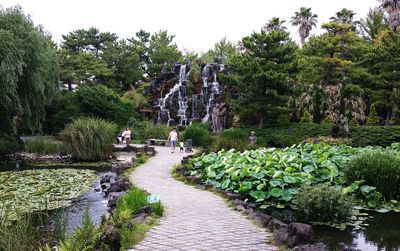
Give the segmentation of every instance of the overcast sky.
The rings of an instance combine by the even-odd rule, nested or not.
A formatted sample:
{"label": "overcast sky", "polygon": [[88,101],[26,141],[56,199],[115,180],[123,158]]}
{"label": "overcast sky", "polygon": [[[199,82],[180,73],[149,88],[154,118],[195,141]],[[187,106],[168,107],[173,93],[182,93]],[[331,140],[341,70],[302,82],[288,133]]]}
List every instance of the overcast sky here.
{"label": "overcast sky", "polygon": [[[181,49],[185,48],[191,51],[203,52],[213,47],[215,43],[224,37],[233,42],[237,42],[243,37],[249,35],[253,30],[257,31],[270,19],[276,16],[288,21],[301,6],[312,7],[312,11],[318,15],[319,26],[312,33],[321,32],[319,25],[325,22],[341,8],[349,8],[357,13],[356,19],[364,17],[370,8],[380,5],[377,0],[337,0],[333,1],[321,0],[279,0],[275,1],[269,0],[204,0],[198,1],[186,0],[117,0],[111,1],[97,0],[0,0],[0,5],[5,8],[17,5],[21,5],[26,14],[30,14],[35,24],[42,24],[46,30],[50,32],[57,43],[62,39],[61,35],[82,28],[96,27],[103,31],[115,32],[119,37],[130,38],[140,29],[152,32],[163,30],[168,30],[170,34],[176,35],[175,41]],[[291,31],[293,37],[297,38],[296,30],[287,24]]]}

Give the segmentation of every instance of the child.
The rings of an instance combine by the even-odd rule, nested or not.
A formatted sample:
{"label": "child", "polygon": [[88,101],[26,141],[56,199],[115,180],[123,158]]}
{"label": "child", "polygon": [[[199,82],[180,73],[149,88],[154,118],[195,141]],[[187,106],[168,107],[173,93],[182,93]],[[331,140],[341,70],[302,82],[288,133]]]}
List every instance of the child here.
{"label": "child", "polygon": [[183,153],[184,149],[184,144],[181,140],[180,145],[180,153]]}

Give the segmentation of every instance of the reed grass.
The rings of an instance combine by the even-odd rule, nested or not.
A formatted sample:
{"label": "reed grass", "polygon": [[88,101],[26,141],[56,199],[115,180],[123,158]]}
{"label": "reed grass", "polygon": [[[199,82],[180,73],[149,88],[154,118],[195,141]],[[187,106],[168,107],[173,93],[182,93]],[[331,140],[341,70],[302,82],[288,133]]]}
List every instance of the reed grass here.
{"label": "reed grass", "polygon": [[91,161],[96,161],[108,158],[113,153],[113,142],[115,141],[116,129],[117,128],[115,124],[98,118],[89,118],[83,117],[75,120],[66,126],[61,135],[62,138],[74,158],[78,160]]}

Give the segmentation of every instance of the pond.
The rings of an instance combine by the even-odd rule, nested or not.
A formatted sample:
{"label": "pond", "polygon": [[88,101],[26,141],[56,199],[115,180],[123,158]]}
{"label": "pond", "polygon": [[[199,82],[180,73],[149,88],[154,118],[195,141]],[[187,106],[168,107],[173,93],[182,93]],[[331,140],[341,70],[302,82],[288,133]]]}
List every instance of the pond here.
{"label": "pond", "polygon": [[[55,210],[54,212],[51,212],[50,217],[60,217],[64,218],[66,225],[66,229],[69,234],[77,227],[81,226],[82,217],[86,210],[88,210],[92,220],[95,224],[100,224],[102,215],[108,215],[107,199],[103,196],[103,192],[101,190],[97,190],[93,189],[96,187],[100,188],[100,176],[106,173],[108,170],[104,168],[100,169],[90,169],[96,172],[98,179],[93,181],[93,187],[94,188],[90,189],[81,196],[73,200],[72,204],[69,206]],[[54,166],[50,168],[46,168],[45,166],[37,167],[25,164],[24,162],[7,162],[9,163],[0,162],[0,172],[11,171],[20,172],[18,171],[30,170],[37,169],[35,170],[46,169],[61,169]],[[89,169],[91,168],[84,168]]]}
{"label": "pond", "polygon": [[[365,223],[368,225],[361,229],[357,230],[351,227],[349,227],[344,230],[340,230],[332,227],[324,226],[313,226],[314,233],[317,240],[324,243],[332,250],[338,250],[339,243],[344,243],[347,245],[362,251],[400,251],[400,213],[388,212],[390,213],[384,213],[368,212],[369,216]],[[262,211],[268,214],[287,223],[295,221],[295,218],[290,210],[267,209]]]}

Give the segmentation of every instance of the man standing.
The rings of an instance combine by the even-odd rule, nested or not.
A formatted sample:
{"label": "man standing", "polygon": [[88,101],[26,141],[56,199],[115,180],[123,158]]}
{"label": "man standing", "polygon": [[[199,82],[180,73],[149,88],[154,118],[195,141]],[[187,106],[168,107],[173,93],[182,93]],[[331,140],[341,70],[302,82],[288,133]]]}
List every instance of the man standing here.
{"label": "man standing", "polygon": [[172,141],[171,142],[171,153],[174,153],[176,145],[178,138],[178,134],[176,130],[176,128],[172,128],[174,129],[169,133],[168,140]]}

